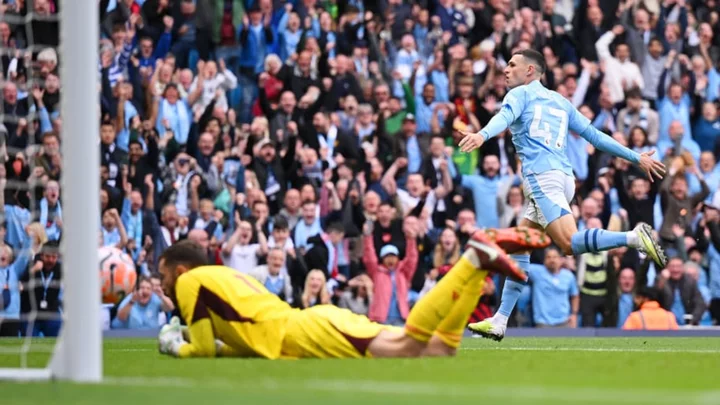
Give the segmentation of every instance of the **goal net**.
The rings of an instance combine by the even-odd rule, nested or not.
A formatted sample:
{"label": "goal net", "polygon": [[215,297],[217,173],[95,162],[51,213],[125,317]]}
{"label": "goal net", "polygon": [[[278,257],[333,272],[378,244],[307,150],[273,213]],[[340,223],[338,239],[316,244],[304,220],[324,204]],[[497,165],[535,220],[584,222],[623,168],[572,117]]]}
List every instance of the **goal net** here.
{"label": "goal net", "polygon": [[0,115],[0,191],[2,217],[0,255],[0,379],[23,380],[40,380],[54,378],[90,382],[100,381],[102,376],[100,313],[100,285],[97,258],[99,222],[99,197],[98,0],[1,0],[0,5],[0,83],[3,99]]}

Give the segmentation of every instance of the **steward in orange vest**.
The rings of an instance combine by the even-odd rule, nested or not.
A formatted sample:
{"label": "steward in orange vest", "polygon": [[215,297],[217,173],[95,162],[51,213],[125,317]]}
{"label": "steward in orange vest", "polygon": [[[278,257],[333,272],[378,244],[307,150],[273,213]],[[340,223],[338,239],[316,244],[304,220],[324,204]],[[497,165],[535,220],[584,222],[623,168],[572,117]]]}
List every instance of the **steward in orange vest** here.
{"label": "steward in orange vest", "polygon": [[678,325],[675,316],[672,312],[666,310],[661,307],[658,301],[660,295],[657,289],[652,287],[640,287],[636,293],[634,299],[636,306],[640,309],[631,313],[624,324],[622,329],[627,330],[678,330]]}

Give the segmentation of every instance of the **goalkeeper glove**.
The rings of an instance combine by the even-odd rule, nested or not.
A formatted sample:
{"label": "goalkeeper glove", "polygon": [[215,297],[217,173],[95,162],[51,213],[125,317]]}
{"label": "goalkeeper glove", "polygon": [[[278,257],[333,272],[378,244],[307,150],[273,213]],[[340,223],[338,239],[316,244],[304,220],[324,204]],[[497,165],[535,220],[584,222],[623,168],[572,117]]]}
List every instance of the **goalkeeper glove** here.
{"label": "goalkeeper glove", "polygon": [[169,354],[177,357],[181,346],[187,343],[183,338],[183,334],[181,328],[179,317],[173,317],[169,323],[163,326],[158,336],[159,346],[159,350],[161,354]]}

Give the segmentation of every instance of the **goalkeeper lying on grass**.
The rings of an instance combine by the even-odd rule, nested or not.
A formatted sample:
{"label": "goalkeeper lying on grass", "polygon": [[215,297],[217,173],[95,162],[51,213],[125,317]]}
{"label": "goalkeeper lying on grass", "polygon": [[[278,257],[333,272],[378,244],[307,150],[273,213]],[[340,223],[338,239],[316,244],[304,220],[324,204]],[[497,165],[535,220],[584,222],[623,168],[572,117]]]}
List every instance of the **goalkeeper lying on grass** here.
{"label": "goalkeeper lying on grass", "polygon": [[206,253],[192,241],[183,241],[169,247],[160,258],[159,265],[166,294],[173,298],[188,326],[184,332],[177,317],[162,328],[159,337],[160,353],[181,357],[215,357],[314,358],[453,356],[460,343],[468,318],[478,302],[486,275],[490,272],[497,272],[524,282],[526,276],[498,245],[507,247],[533,249],[545,247],[550,241],[536,231],[512,229],[489,236],[479,230],[468,243],[467,249],[452,269],[411,311],[404,329],[374,323],[367,318],[330,305],[322,305],[302,310],[292,308],[253,278],[225,266],[206,266]]}

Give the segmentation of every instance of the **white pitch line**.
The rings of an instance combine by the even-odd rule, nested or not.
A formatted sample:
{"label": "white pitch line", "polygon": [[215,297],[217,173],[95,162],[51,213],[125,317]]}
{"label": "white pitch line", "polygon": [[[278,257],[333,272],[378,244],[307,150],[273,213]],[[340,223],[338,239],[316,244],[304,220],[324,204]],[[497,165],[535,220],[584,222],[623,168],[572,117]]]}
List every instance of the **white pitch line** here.
{"label": "white pitch line", "polygon": [[604,388],[521,386],[484,386],[474,389],[461,385],[438,384],[433,382],[400,382],[364,380],[318,379],[303,381],[277,381],[269,379],[250,382],[233,381],[228,379],[196,380],[186,378],[142,377],[106,377],[102,383],[110,385],[150,387],[193,388],[264,391],[281,387],[284,391],[309,392],[340,392],[346,394],[361,394],[438,397],[438,399],[457,399],[470,400],[480,397],[485,401],[497,402],[521,401],[530,403],[541,400],[562,403],[605,404],[609,403],[635,405],[651,403],[655,405],[673,405],[680,403],[687,405],[714,405],[720,403],[720,391],[685,392],[643,389],[639,390]]}
{"label": "white pitch line", "polygon": [[648,353],[691,353],[714,354],[720,354],[720,349],[685,349],[663,348],[612,348],[564,347],[553,348],[547,347],[513,347],[491,346],[485,347],[461,347],[460,351],[537,351],[560,352],[614,352],[621,353],[625,352]]}

